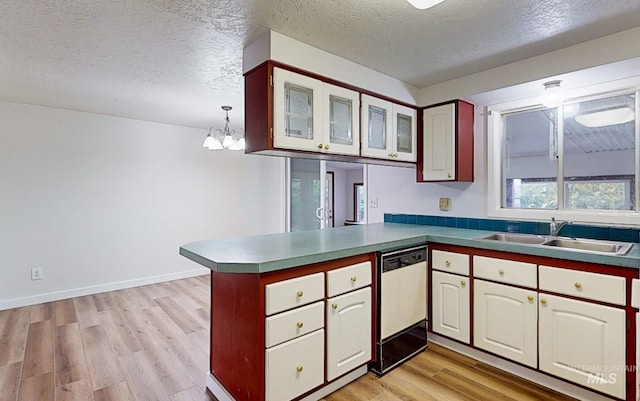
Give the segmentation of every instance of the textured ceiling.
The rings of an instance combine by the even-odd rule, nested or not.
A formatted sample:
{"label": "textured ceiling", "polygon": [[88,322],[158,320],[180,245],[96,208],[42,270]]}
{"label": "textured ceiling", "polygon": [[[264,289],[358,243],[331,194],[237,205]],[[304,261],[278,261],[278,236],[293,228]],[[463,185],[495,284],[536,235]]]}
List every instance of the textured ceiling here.
{"label": "textured ceiling", "polygon": [[234,126],[243,120],[242,47],[270,29],[415,85],[422,87],[529,57],[637,26],[640,19],[640,2],[636,0],[449,0],[429,10],[416,10],[404,0],[315,0],[1,0],[0,5],[0,99],[204,128],[222,121],[221,105],[230,104],[235,108],[229,115]]}

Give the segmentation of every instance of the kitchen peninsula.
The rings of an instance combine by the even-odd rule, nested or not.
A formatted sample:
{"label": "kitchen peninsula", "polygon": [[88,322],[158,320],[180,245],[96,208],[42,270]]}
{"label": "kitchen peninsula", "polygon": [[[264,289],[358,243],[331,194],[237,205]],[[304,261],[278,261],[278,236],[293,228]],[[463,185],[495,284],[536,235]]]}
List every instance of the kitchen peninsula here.
{"label": "kitchen peninsula", "polygon": [[[431,266],[443,255],[455,256],[453,266],[461,255],[466,261],[467,292],[481,277],[491,284],[502,283],[501,278],[482,277],[479,267],[514,260],[541,274],[569,273],[576,272],[584,276],[584,298],[599,301],[599,295],[590,298],[590,281],[612,275],[625,293],[612,300],[605,297],[600,303],[617,306],[616,312],[631,320],[629,330],[622,329],[622,364],[635,365],[635,311],[631,306],[631,279],[638,279],[640,252],[636,244],[626,255],[619,256],[569,251],[552,247],[538,247],[477,239],[494,231],[405,224],[382,223],[224,240],[194,242],[180,247],[180,254],[212,270],[211,341],[210,370],[206,385],[219,400],[251,400],[318,399],[367,372],[367,363],[375,358],[372,323],[375,318],[375,286],[376,252],[429,244],[430,293],[435,290],[431,277],[432,270],[440,270],[440,266]],[[635,400],[636,373],[619,376],[618,386],[596,385],[587,390],[585,384],[560,372],[546,372],[539,366],[527,368],[504,361],[515,366],[517,373],[535,381],[548,376],[551,381],[543,383],[583,399],[600,400],[606,394],[628,401]],[[535,280],[530,286],[535,296],[529,302],[537,309],[538,302],[564,293],[562,288],[552,289],[540,288]],[[363,305],[345,321],[340,319],[343,304]],[[471,340],[451,343],[484,355],[480,345]],[[454,338],[444,333],[442,338],[430,320],[430,340]],[[359,359],[352,361],[344,355],[360,355]],[[474,326],[468,315],[469,331]],[[363,336],[371,341],[362,346]],[[429,304],[429,316],[435,307]],[[338,343],[333,339],[340,332]],[[530,370],[532,376],[521,373]],[[362,327],[370,331],[363,334]]]}

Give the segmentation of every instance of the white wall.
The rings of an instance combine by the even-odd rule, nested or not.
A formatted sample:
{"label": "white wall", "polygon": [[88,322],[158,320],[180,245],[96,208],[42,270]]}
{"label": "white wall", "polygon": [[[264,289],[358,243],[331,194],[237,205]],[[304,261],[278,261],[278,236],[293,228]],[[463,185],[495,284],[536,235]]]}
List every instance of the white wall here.
{"label": "white wall", "polygon": [[[206,269],[178,255],[179,246],[193,241],[278,232],[284,230],[282,163],[280,158],[245,155],[240,152],[210,151],[200,147],[206,132],[197,129],[42,107],[0,102],[0,277],[0,309],[48,300],[198,273],[207,273]],[[44,280],[30,281],[31,267],[43,267]]]}

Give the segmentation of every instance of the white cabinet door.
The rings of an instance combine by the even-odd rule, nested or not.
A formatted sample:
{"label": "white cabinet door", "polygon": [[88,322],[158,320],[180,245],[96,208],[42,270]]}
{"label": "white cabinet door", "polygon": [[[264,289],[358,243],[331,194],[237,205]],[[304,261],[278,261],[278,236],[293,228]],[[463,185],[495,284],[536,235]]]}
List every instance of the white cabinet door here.
{"label": "white cabinet door", "polygon": [[474,279],[474,345],[478,347],[531,367],[537,368],[537,292],[489,282],[481,280]]}
{"label": "white cabinet door", "polygon": [[372,330],[371,313],[371,304],[372,300],[371,286],[363,289],[328,299],[326,308],[327,346],[327,380],[330,381],[371,360],[371,336]]}
{"label": "white cabinet door", "polygon": [[376,158],[391,159],[393,151],[391,138],[393,129],[392,103],[378,98],[362,94],[362,114],[361,118],[362,124],[362,132],[361,136],[362,142],[362,155]]}
{"label": "white cabinet door", "polygon": [[417,125],[416,121],[417,113],[415,109],[396,104],[382,99],[362,94],[362,113],[361,117],[362,125],[362,156],[401,161],[415,162],[417,158]]}
{"label": "white cabinet door", "polygon": [[266,401],[281,401],[293,399],[324,383],[324,330],[320,329],[314,332],[279,345],[266,350]]}
{"label": "white cabinet door", "polygon": [[416,123],[417,114],[417,110],[404,106],[394,104],[392,108],[393,114],[393,135],[392,140],[395,142],[391,145],[395,154],[394,160],[414,162],[417,160],[417,121]]}
{"label": "white cabinet door", "polygon": [[626,345],[626,321],[624,309],[615,308],[546,294],[539,294],[539,366],[541,370],[612,396],[624,399],[626,386],[625,353]]}
{"label": "white cabinet door", "polygon": [[302,150],[317,151],[318,144],[322,143],[323,85],[321,81],[302,75],[278,68],[274,68],[273,76],[274,92],[274,147]]}
{"label": "white cabinet door", "polygon": [[470,283],[468,277],[433,271],[432,274],[432,323],[433,331],[454,339],[468,344],[470,340]]}
{"label": "white cabinet door", "polygon": [[454,130],[455,126],[455,103],[425,109],[423,115],[423,129],[424,133],[423,150],[423,181],[440,181],[455,180],[455,143],[454,138],[455,134]]}
{"label": "white cabinet door", "polygon": [[316,147],[315,151],[320,151],[328,153],[354,155],[358,156],[360,152],[360,124],[359,111],[360,107],[359,98],[359,93],[348,89],[325,83],[323,85],[323,101],[324,105],[323,126],[323,139]]}

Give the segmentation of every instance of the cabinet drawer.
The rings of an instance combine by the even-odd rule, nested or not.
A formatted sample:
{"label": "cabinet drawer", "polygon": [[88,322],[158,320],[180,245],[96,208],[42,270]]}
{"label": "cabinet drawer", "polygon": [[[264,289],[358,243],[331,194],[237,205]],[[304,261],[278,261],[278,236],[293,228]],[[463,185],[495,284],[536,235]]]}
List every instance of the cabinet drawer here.
{"label": "cabinet drawer", "polygon": [[299,306],[307,304],[324,298],[324,273],[318,273],[282,281],[266,285],[265,294],[266,292],[266,315],[269,315]]}
{"label": "cabinet drawer", "polygon": [[324,330],[320,329],[314,332],[266,350],[265,364],[266,392],[266,401],[277,401],[290,400],[324,383]]}
{"label": "cabinet drawer", "polygon": [[333,270],[327,272],[327,297],[331,297],[370,285],[371,283],[371,262],[368,261],[345,267]]}
{"label": "cabinet drawer", "polygon": [[445,271],[451,273],[463,275],[469,275],[469,255],[437,250],[432,250],[432,268],[438,270]]}
{"label": "cabinet drawer", "polygon": [[268,348],[311,332],[323,327],[324,323],[323,302],[318,302],[313,304],[271,316],[266,319],[265,334],[265,346]]}
{"label": "cabinet drawer", "polygon": [[537,288],[536,268],[536,264],[508,260],[478,256],[473,256],[473,267],[474,277],[532,288]]}
{"label": "cabinet drawer", "polygon": [[624,277],[614,276],[559,268],[546,266],[539,266],[539,280],[540,290],[553,292],[625,306],[626,294],[625,281]]}

